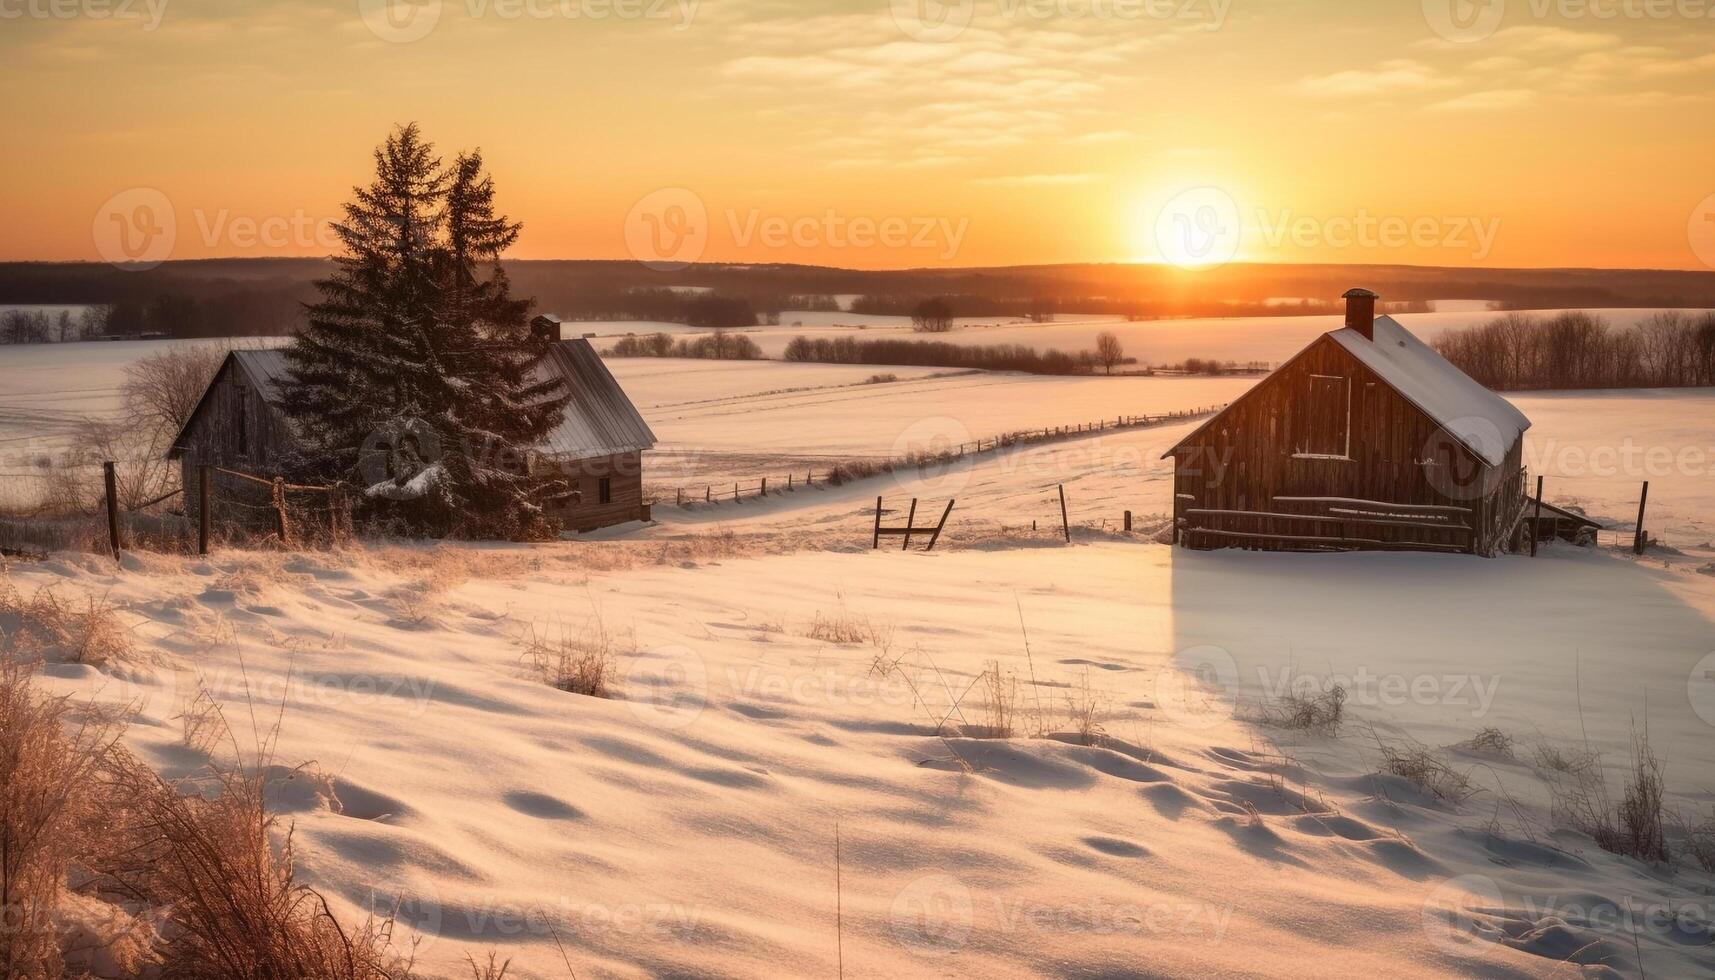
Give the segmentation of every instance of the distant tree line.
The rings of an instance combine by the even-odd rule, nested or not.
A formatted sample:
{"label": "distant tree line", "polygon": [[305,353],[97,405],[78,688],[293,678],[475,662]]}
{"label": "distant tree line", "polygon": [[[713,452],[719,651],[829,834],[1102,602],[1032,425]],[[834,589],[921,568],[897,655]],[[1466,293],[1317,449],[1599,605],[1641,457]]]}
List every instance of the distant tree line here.
{"label": "distant tree line", "polygon": [[1086,350],[1069,353],[1054,349],[1040,351],[1025,345],[964,345],[940,341],[865,339],[847,336],[813,338],[797,335],[785,347],[784,359],[791,362],[853,364],[879,364],[1007,371],[1049,375],[1089,374],[1122,362],[1123,354],[1116,341],[1108,350]]}
{"label": "distant tree line", "polygon": [[47,310],[9,310],[0,316],[0,344],[62,343],[78,340],[97,327],[87,316],[92,310],[85,309],[84,316],[74,316],[69,310],[61,310],[51,316]]}
{"label": "distant tree line", "polygon": [[1569,311],[1546,319],[1512,312],[1479,326],[1444,334],[1435,340],[1436,349],[1473,378],[1493,390],[1522,390],[1715,386],[1715,312],[1693,315],[1677,311],[1658,312],[1630,329],[1617,329],[1600,317],[1583,311]]}
{"label": "distant tree line", "polygon": [[647,357],[740,360],[754,360],[763,358],[761,348],[749,337],[717,329],[712,334],[690,338],[675,338],[665,333],[622,337],[605,354],[618,357]]}

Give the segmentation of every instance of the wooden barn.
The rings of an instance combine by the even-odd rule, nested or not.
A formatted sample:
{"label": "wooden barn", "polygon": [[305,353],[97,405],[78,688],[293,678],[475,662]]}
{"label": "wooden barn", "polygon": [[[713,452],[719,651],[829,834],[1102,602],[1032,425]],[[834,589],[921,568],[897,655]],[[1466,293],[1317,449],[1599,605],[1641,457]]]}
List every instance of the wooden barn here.
{"label": "wooden barn", "polygon": [[1514,545],[1523,532],[1526,496],[1522,459],[1523,435],[1531,422],[1504,398],[1479,385],[1390,317],[1375,317],[1377,294],[1358,288],[1347,293],[1346,325],[1322,336],[1164,454],[1175,461],[1175,536],[1184,547],[1272,550],[1430,550],[1490,555]]}
{"label": "wooden barn", "polygon": [[[532,321],[532,330],[558,341],[535,367],[540,374],[560,376],[571,395],[560,425],[531,451],[529,465],[554,469],[568,477],[575,495],[551,505],[550,513],[569,530],[591,530],[639,519],[643,514],[642,453],[655,445],[657,439],[587,339],[560,340],[561,323],[555,318],[540,316]],[[275,475],[274,462],[293,445],[293,432],[279,407],[281,387],[291,382],[282,349],[231,351],[173,443],[167,457],[181,462],[187,514],[198,509],[198,467],[205,464],[260,476]],[[216,499],[259,504],[257,488],[240,478],[216,475]]]}

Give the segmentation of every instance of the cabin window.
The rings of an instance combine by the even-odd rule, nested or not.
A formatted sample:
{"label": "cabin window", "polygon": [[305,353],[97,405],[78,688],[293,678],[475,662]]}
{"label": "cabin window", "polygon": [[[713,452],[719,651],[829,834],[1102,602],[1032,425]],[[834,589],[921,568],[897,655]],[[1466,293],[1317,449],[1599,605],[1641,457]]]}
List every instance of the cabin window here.
{"label": "cabin window", "polygon": [[612,501],[612,482],[611,478],[604,477],[599,480],[598,489],[598,502],[601,504],[610,504]]}
{"label": "cabin window", "polygon": [[235,458],[246,458],[249,454],[248,425],[248,389],[244,386],[234,386],[235,404],[232,423],[232,448]]}
{"label": "cabin window", "polygon": [[1310,375],[1309,389],[1302,414],[1302,428],[1296,455],[1303,458],[1350,459],[1351,385],[1349,378],[1324,375]]}

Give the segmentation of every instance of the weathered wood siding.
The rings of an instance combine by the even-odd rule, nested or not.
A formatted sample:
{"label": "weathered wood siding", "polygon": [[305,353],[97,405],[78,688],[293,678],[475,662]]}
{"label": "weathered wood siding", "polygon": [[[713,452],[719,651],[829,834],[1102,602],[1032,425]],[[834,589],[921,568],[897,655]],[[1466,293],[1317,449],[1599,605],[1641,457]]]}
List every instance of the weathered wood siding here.
{"label": "weathered wood siding", "polygon": [[[1294,512],[1294,506],[1276,503],[1278,497],[1335,497],[1432,507],[1460,508],[1457,518],[1471,533],[1403,526],[1364,526],[1361,536],[1399,545],[1426,544],[1493,554],[1515,521],[1523,501],[1521,441],[1514,445],[1501,468],[1489,467],[1338,344],[1325,336],[1264,381],[1175,452],[1175,516],[1183,529],[1217,526],[1187,512],[1199,510]],[[1330,534],[1327,522],[1273,520],[1269,533],[1314,538]],[[1225,541],[1192,533],[1187,542],[1197,547],[1243,546],[1290,549],[1292,542]]]}
{"label": "weathered wood siding", "polygon": [[[548,512],[569,530],[582,531],[633,521],[639,518],[643,501],[642,482],[642,453],[634,452],[574,461],[538,461],[537,465],[548,468],[564,476],[582,500],[549,505]],[[608,501],[602,501],[602,484],[605,479],[608,487]]]}
{"label": "weathered wood siding", "polygon": [[[271,475],[270,465],[288,448],[290,438],[285,424],[236,360],[229,359],[215,378],[201,408],[181,437],[181,466],[186,514],[197,514],[199,500],[198,466],[205,464],[261,475]],[[239,503],[266,503],[267,491],[247,481],[214,474],[215,499]]]}

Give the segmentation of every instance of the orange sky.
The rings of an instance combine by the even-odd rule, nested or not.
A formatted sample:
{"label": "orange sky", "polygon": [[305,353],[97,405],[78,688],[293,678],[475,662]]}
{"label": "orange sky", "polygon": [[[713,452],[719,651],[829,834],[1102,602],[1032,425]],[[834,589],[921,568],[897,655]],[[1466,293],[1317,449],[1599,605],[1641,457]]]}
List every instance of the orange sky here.
{"label": "orange sky", "polygon": [[1335,0],[892,0],[427,0],[0,0],[0,72],[6,80],[8,152],[0,161],[1,260],[328,255],[324,224],[369,170],[369,152],[395,122],[416,119],[444,151],[481,146],[497,178],[503,206],[526,226],[514,256],[794,262],[877,268],[1083,261],[1331,261],[1493,266],[1715,267],[1714,1],[1595,0],[1594,6],[1538,0],[1414,0],[1386,5]]}

